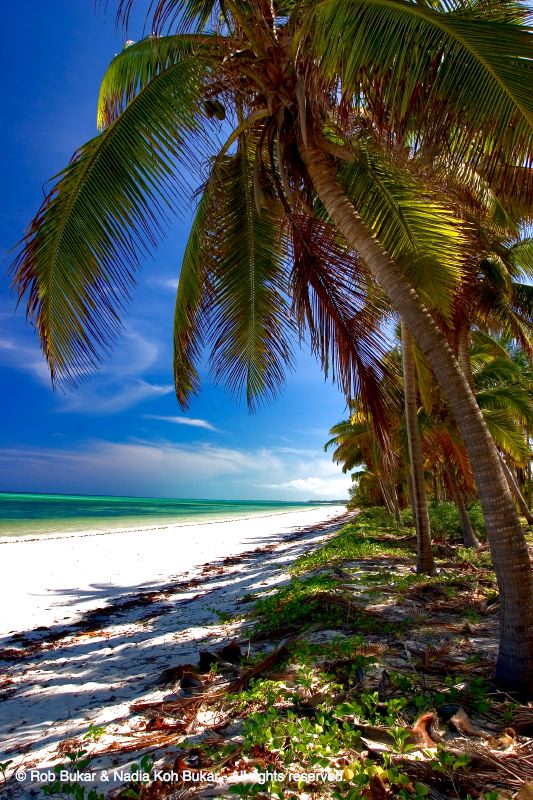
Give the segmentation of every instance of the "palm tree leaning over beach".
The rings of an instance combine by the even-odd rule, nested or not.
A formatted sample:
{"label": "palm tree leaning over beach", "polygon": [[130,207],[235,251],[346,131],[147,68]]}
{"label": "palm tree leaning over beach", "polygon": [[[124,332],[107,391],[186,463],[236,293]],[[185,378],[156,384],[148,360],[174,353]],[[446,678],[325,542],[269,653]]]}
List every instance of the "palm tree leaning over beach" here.
{"label": "palm tree leaning over beach", "polygon": [[[520,197],[531,191],[530,166],[533,152],[532,39],[517,5],[443,0],[430,6],[405,0],[333,0],[271,3],[266,0],[159,0],[154,25],[170,24],[180,35],[153,37],[129,48],[114,61],[103,84],[100,117],[104,131],[81,148],[63,172],[30,227],[15,264],[15,284],[21,296],[28,293],[28,312],[35,320],[54,379],[72,380],[92,367],[118,330],[121,302],[130,287],[138,253],[153,244],[167,212],[179,204],[191,176],[192,158],[202,145],[213,147],[205,115],[227,116],[235,131],[212,165],[208,194],[225,168],[247,197],[242,225],[249,231],[253,214],[250,193],[266,227],[280,215],[290,258],[295,262],[296,315],[311,320],[315,346],[326,366],[333,356],[345,392],[355,381],[371,405],[372,369],[360,380],[372,355],[354,356],[354,334],[346,320],[354,318],[364,327],[367,351],[372,321],[352,313],[361,311],[360,295],[350,300],[361,262],[398,310],[446,393],[468,451],[483,509],[501,597],[501,633],[496,677],[508,687],[533,694],[533,577],[525,540],[494,446],[472,393],[448,345],[406,275],[400,254],[384,244],[387,219],[362,219],[355,199],[341,183],[342,173],[360,162],[360,145],[386,133],[391,144],[430,158],[441,148],[479,170],[496,186],[511,186]],[[194,364],[207,312],[218,314],[218,335],[213,344],[215,373],[226,373],[230,386],[239,387],[246,372],[249,400],[275,389],[289,354],[285,344],[289,328],[283,280],[277,264],[256,244],[239,248],[245,267],[228,275],[225,295],[220,294],[220,276],[204,274],[200,256],[185,280],[190,292],[177,324],[178,395],[184,402],[197,383]],[[354,255],[349,267],[328,271],[323,265],[341,235]],[[218,260],[225,259],[234,242],[219,242]],[[200,213],[208,213],[209,198],[200,202]],[[132,0],[122,0],[121,9],[126,16]],[[208,27],[212,13],[222,22]],[[245,286],[231,282],[246,275]],[[204,237],[197,236],[199,256]]]}

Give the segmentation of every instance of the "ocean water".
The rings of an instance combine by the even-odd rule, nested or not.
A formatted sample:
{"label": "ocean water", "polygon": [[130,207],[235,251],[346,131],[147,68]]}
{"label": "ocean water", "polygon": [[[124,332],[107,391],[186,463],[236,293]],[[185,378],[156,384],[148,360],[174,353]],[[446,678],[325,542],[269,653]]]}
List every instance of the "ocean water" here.
{"label": "ocean water", "polygon": [[255,515],[262,515],[312,507],[315,503],[276,502],[264,501],[219,501],[188,499],[141,498],[50,494],[0,493],[0,536],[24,536],[94,530],[119,530],[226,519]]}

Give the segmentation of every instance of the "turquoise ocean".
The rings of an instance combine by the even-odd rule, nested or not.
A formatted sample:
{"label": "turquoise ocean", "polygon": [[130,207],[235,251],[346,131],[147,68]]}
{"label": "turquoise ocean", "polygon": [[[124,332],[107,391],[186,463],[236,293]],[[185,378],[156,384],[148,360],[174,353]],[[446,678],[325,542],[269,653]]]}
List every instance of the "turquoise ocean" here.
{"label": "turquoise ocean", "polygon": [[120,530],[143,527],[153,527],[194,522],[205,522],[303,509],[318,505],[312,502],[304,503],[260,501],[220,501],[189,499],[176,499],[19,493],[0,493],[0,536],[18,536],[41,535],[96,530]]}

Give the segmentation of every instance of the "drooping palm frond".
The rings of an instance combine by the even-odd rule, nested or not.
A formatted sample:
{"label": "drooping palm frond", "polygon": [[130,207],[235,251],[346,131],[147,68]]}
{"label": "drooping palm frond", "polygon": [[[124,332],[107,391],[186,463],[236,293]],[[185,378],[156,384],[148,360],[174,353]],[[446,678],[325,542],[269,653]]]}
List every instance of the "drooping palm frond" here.
{"label": "drooping palm frond", "polygon": [[196,395],[201,387],[197,367],[205,341],[207,330],[208,297],[212,294],[209,284],[210,279],[208,259],[204,257],[202,245],[213,200],[213,184],[217,176],[212,174],[202,193],[190,231],[181,266],[175,304],[173,334],[174,355],[173,360],[173,367],[176,396],[183,410],[188,410],[191,395]]}
{"label": "drooping palm frond", "polygon": [[481,409],[499,409],[507,411],[515,420],[524,424],[533,425],[533,406],[532,399],[529,392],[521,386],[514,384],[504,383],[493,387],[480,390],[476,392],[476,399]]}
{"label": "drooping palm frond", "polygon": [[249,407],[253,410],[261,398],[275,395],[284,380],[286,370],[292,363],[290,339],[294,332],[287,297],[286,253],[281,244],[278,220],[272,210],[263,209],[258,213],[254,196],[254,181],[253,146],[241,144],[236,154],[218,161],[216,179],[210,183],[211,198],[207,208],[204,231],[198,238],[199,250],[195,257],[205,260],[209,287],[201,290],[207,292],[210,309],[208,337],[211,348],[210,363],[216,380],[222,381],[232,393],[237,393],[244,389]]}
{"label": "drooping palm frond", "polygon": [[533,286],[525,284],[513,282],[513,289],[512,302],[515,309],[527,322],[529,326],[533,326]]}
{"label": "drooping palm frond", "polygon": [[172,208],[171,201],[181,196],[185,187],[178,168],[193,157],[189,144],[197,129],[197,111],[206,67],[202,61],[192,57],[177,63],[158,75],[135,96],[121,115],[103,132],[80,148],[69,165],[57,177],[57,181],[30,226],[14,264],[14,286],[20,297],[28,293],[27,314],[35,322],[53,379],[74,382],[93,369],[116,335],[120,325],[118,313],[133,284],[140,255],[150,250],[162,233]]}
{"label": "drooping palm frond", "polygon": [[[516,341],[528,354],[533,352],[532,336],[533,332],[532,299],[529,287],[513,280],[513,274],[522,274],[509,255],[509,249],[499,243],[496,248],[499,253],[491,252],[479,262],[479,271],[477,283],[471,286],[469,292],[462,296],[470,305],[470,315],[476,319],[477,324],[494,333]],[[457,311],[465,314],[465,308],[461,309],[459,304]]]}
{"label": "drooping palm frond", "polygon": [[217,41],[215,37],[208,34],[196,35],[179,34],[172,36],[160,37],[152,35],[127,47],[111,61],[102,81],[99,94],[97,110],[97,126],[100,131],[104,129],[120,116],[132,99],[156,77],[178,63],[193,56],[199,61],[215,54]]}
{"label": "drooping palm frond", "polygon": [[503,356],[497,355],[488,360],[482,358],[478,358],[474,352],[472,360],[472,366],[476,388],[482,389],[499,384],[517,382],[520,376],[520,368],[509,357],[507,353]]}
{"label": "drooping palm frond", "polygon": [[358,141],[353,149],[353,160],[341,166],[339,177],[345,191],[362,217],[388,253],[405,272],[429,306],[438,310],[445,316],[450,315],[454,295],[462,275],[462,261],[467,251],[467,241],[461,223],[445,205],[423,194],[425,188],[419,185],[403,170],[396,166],[368,142]]}
{"label": "drooping palm frond", "polygon": [[519,424],[507,410],[501,409],[485,409],[483,416],[492,437],[497,447],[502,451],[511,457],[514,462],[521,466],[525,465],[531,457],[531,450],[527,441],[524,431]]}
{"label": "drooping palm frond", "polygon": [[[527,26],[485,13],[466,13],[461,4],[450,4],[446,13],[409,0],[321,0],[311,9],[308,26],[310,48],[330,80],[340,74],[342,92],[369,110],[375,125],[387,129],[392,137],[416,137],[417,144],[448,146],[461,158],[482,159],[488,172],[498,171],[503,164],[530,166],[533,156],[533,99],[530,88],[533,82],[533,38]],[[514,176],[517,189],[524,185],[517,172]]]}
{"label": "drooping palm frond", "polygon": [[507,256],[511,264],[519,274],[526,278],[533,278],[533,238],[523,238],[508,249]]}
{"label": "drooping palm frond", "polygon": [[[502,342],[479,329],[473,329],[471,336],[470,356],[472,364],[472,368],[474,372],[480,372],[484,364],[488,364],[495,359],[509,360],[509,355],[505,347]],[[509,378],[508,368],[504,377]]]}
{"label": "drooping palm frond", "polygon": [[309,330],[312,348],[319,360],[326,376],[331,372],[333,378],[340,386],[344,394],[370,414],[378,436],[386,443],[389,411],[399,401],[387,389],[389,382],[383,380],[391,374],[385,358],[390,344],[379,324],[380,314],[365,295],[364,286],[368,279],[358,265],[357,257],[340,241],[334,228],[326,221],[304,215],[293,215],[289,221],[294,263],[291,284],[294,311],[301,331]]}
{"label": "drooping palm frond", "polygon": [[[213,16],[219,9],[224,10],[224,0],[150,0],[145,17],[146,23],[150,22],[150,30],[160,30],[179,25],[180,31],[187,30],[203,30]],[[119,0],[117,12],[117,20],[127,27],[129,19],[135,0]]]}

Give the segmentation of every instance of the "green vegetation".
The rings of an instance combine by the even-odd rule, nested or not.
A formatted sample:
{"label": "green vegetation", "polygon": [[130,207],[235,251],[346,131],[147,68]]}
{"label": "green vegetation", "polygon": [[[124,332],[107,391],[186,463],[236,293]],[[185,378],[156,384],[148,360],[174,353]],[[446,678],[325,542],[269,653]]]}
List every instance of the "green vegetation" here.
{"label": "green vegetation", "polygon": [[[405,570],[406,551],[413,546],[413,538],[381,509],[368,509],[321,546],[296,561],[290,582],[257,600],[250,614],[254,639],[284,636],[285,654],[270,676],[254,678],[246,688],[227,698],[225,706],[243,721],[238,757],[252,760],[259,770],[258,781],[231,788],[231,793],[244,798],[268,796],[289,800],[311,791],[313,796],[343,800],[380,797],[395,798],[424,798],[435,792],[446,798],[493,798],[492,785],[504,790],[509,776],[504,766],[491,775],[486,793],[479,794],[478,766],[460,743],[468,741],[449,719],[462,708],[458,725],[491,726],[498,715],[507,726],[525,706],[502,701],[487,677],[483,648],[477,650],[466,640],[464,625],[481,625],[486,619],[486,602],[495,600],[494,578],[482,554],[455,547],[458,566],[432,578]],[[413,601],[420,604],[429,621],[410,629],[408,621]],[[332,598],[358,608],[351,619],[338,612]],[[464,572],[461,565],[464,552],[476,559],[476,572]],[[425,718],[431,720],[423,735],[416,732]],[[404,619],[389,617],[392,608],[403,612]],[[233,753],[229,745],[222,755]]]}
{"label": "green vegetation", "polygon": [[[463,532],[458,509],[454,503],[449,501],[439,501],[435,499],[431,499],[428,505],[428,509],[431,529],[434,538],[447,539],[455,542],[462,541]],[[467,510],[470,522],[477,537],[482,541],[486,539],[486,530],[479,503],[473,502]],[[409,527],[414,527],[414,519],[410,508],[404,508],[401,513],[402,524]]]}

